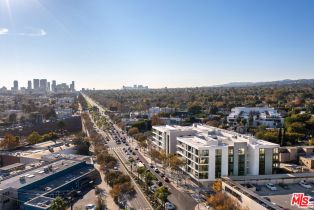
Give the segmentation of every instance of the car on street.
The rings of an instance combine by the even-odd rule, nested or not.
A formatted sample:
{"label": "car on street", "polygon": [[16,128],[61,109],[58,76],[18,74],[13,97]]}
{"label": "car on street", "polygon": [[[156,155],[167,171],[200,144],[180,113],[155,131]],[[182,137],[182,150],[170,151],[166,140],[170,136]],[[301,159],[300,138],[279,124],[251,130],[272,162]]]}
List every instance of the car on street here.
{"label": "car on street", "polygon": [[169,178],[165,177],[164,181],[165,180],[166,183],[167,181],[169,183],[170,182]]}
{"label": "car on street", "polygon": [[307,189],[311,189],[313,187],[304,180],[300,181],[299,184],[303,187]]}
{"label": "car on street", "polygon": [[157,169],[159,168],[155,168],[154,170],[156,173],[160,173],[161,172]]}
{"label": "car on street", "polygon": [[89,204],[85,205],[86,210],[96,210],[96,205],[94,204]]}
{"label": "car on street", "polygon": [[266,183],[266,187],[272,191],[277,191],[277,187],[273,184],[272,183],[268,183],[267,185]]}
{"label": "car on street", "polygon": [[163,179],[165,176],[165,174],[164,173],[160,173],[160,175]]}
{"label": "car on street", "polygon": [[172,210],[176,209],[175,205],[170,202],[166,202],[165,205],[165,209],[168,210]]}

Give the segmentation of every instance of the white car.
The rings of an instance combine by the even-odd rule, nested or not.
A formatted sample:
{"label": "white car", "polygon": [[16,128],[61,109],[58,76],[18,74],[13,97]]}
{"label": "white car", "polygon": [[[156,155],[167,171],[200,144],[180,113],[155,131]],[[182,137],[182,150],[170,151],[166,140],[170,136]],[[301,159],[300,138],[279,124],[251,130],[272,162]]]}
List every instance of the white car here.
{"label": "white car", "polygon": [[303,187],[307,189],[311,189],[313,187],[304,180],[300,181],[299,184]]}
{"label": "white car", "polygon": [[89,204],[85,205],[86,210],[96,210],[96,205],[94,204]]}
{"label": "white car", "polygon": [[277,191],[277,189],[275,185],[271,183],[267,183],[269,184],[266,184],[266,187],[272,191]]}
{"label": "white car", "polygon": [[165,209],[168,210],[174,210],[175,208],[174,204],[173,204],[170,202],[166,202],[165,205]]}

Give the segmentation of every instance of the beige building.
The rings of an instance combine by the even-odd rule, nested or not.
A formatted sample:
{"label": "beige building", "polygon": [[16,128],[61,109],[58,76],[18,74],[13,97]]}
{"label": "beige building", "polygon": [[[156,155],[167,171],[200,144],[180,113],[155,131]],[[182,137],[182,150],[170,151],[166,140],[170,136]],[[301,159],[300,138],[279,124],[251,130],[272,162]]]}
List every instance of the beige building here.
{"label": "beige building", "polygon": [[299,158],[299,157],[304,156],[314,155],[314,146],[299,146],[297,147],[281,147],[279,151],[279,160],[281,163],[298,162]]}
{"label": "beige building", "polygon": [[314,157],[313,155],[311,156],[306,156],[302,157],[302,155],[299,159],[300,165],[303,165],[309,169],[314,169]]}

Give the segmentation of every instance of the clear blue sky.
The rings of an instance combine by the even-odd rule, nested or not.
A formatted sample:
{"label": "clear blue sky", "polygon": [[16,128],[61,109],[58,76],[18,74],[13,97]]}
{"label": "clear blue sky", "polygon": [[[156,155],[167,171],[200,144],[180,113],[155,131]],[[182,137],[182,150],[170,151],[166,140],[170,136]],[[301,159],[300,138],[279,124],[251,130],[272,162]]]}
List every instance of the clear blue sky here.
{"label": "clear blue sky", "polygon": [[285,79],[314,78],[314,0],[308,0],[215,0],[106,0],[0,0],[0,86],[6,85],[11,88],[13,79],[18,79],[21,86],[26,86],[27,79],[40,78],[55,79],[59,82],[68,82],[75,80],[79,88],[83,87],[108,89],[119,88],[123,85],[141,84],[153,87],[185,87],[206,86],[238,81],[264,81]]}

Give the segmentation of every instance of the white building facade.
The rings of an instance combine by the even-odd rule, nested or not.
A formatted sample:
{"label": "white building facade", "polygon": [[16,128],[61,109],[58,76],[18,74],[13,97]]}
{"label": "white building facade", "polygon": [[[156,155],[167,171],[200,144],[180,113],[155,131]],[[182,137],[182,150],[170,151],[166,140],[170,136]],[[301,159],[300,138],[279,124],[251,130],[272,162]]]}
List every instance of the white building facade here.
{"label": "white building facade", "polygon": [[278,151],[279,145],[275,144],[248,136],[225,130],[205,125],[194,124],[193,126],[184,127],[182,126],[153,126],[153,144],[164,151],[168,154],[175,153],[181,157],[185,161],[186,165],[181,169],[184,171],[196,181],[206,185],[218,178],[222,176],[238,176],[253,175],[272,174],[278,166]]}
{"label": "white building facade", "polygon": [[263,125],[270,128],[275,128],[283,124],[283,120],[284,120],[280,114],[274,108],[262,107],[236,107],[231,109],[231,112],[227,118],[227,121],[230,126],[234,126],[238,125],[238,121],[244,120],[251,126],[256,126]]}

